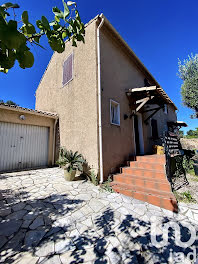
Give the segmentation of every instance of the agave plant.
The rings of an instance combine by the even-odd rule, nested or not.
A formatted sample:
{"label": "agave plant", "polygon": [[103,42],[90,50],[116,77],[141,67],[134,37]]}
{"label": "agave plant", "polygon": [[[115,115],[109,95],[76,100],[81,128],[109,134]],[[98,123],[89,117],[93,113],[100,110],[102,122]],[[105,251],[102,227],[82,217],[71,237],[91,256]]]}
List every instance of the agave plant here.
{"label": "agave plant", "polygon": [[59,156],[59,160],[58,158],[57,164],[65,169],[69,172],[71,172],[73,170],[78,170],[82,172],[83,170],[83,166],[84,160],[83,156],[76,151],[76,152],[66,150],[65,148],[61,148],[60,151]]}

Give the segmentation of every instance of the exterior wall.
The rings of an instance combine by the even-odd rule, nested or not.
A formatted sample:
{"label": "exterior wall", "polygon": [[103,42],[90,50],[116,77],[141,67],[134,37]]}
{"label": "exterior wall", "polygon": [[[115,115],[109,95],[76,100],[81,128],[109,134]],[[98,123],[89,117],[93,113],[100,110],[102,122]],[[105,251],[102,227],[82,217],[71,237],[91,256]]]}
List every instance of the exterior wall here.
{"label": "exterior wall", "polygon": [[[163,110],[164,109],[160,109],[152,118],[157,120],[158,134],[159,138],[163,136],[163,132],[167,130],[167,122],[170,121],[177,121],[177,118],[175,110],[172,105],[168,104],[167,106],[168,110],[168,112],[166,115]],[[148,120],[147,124],[143,123],[144,143],[145,154],[146,153],[152,153],[152,146],[156,144],[161,144],[161,139],[155,140],[152,139],[151,120]],[[148,112],[148,113],[143,114],[143,118],[144,120],[153,112]],[[151,109],[153,108],[160,107],[157,105],[150,105],[148,104]]]}
{"label": "exterior wall", "polygon": [[[104,177],[107,178],[108,174],[114,172],[122,163],[128,159],[129,155],[134,154],[134,137],[132,119],[124,120],[124,114],[130,115],[131,111],[129,105],[129,101],[126,96],[125,91],[130,88],[144,86],[144,75],[138,70],[130,59],[122,50],[118,44],[111,37],[108,33],[101,29],[101,65],[102,99],[102,127],[103,149]],[[120,126],[110,124],[110,99],[120,103]]]}
{"label": "exterior wall", "polygon": [[[53,112],[55,112],[59,115],[60,137],[60,145],[65,147],[74,151],[79,151],[87,160],[90,166],[97,170],[98,170],[98,135],[97,90],[97,75],[96,56],[97,52],[96,39],[96,21],[92,21],[86,28],[85,44],[77,42],[78,48],[72,47],[70,42],[66,42],[66,48],[65,52],[61,54],[55,53],[52,58],[36,92],[36,109]],[[73,80],[63,87],[62,83],[63,77],[63,64],[66,59],[73,52],[74,64]]]}
{"label": "exterior wall", "polygon": [[[102,28],[101,33],[101,68],[102,90],[102,128],[103,150],[103,155],[104,177],[105,179],[110,173],[114,173],[130,156],[135,154],[135,142],[132,119],[129,118],[124,121],[124,114],[130,115],[131,111],[129,105],[129,101],[126,96],[126,91],[131,88],[144,87],[144,80],[146,77],[137,67],[129,56],[125,53],[123,49],[106,29]],[[157,119],[158,123],[158,134],[161,135],[164,129],[166,122],[171,120],[172,121],[176,120],[176,115],[173,107],[169,105],[169,110],[167,115],[163,113],[163,110],[159,111],[153,118]],[[110,124],[110,99],[120,103],[120,126]],[[145,125],[143,121],[142,121],[144,144],[144,153],[151,152],[154,142],[150,139],[151,135],[151,129],[150,125]],[[149,80],[151,84],[156,85],[155,81]],[[142,120],[145,120],[146,115],[142,115]]]}
{"label": "exterior wall", "polygon": [[[32,125],[44,127],[48,127],[49,129],[49,147],[48,160],[48,164],[50,167],[53,163],[53,149],[54,129],[54,125],[55,119],[43,116],[36,115],[34,114],[26,113],[22,111],[18,110],[11,110],[0,108],[0,122],[4,122],[11,123],[27,125]],[[20,120],[20,115],[24,115],[25,116],[25,120]]]}

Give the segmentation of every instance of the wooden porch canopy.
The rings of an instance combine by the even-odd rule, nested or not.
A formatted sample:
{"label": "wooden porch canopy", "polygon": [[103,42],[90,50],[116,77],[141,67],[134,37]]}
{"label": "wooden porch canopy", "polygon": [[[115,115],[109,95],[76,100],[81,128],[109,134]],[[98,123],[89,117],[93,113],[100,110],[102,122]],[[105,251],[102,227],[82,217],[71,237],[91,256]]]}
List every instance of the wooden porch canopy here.
{"label": "wooden porch canopy", "polygon": [[[140,112],[144,113],[153,111],[152,112],[144,121],[145,123],[162,108],[163,108],[165,104],[171,104],[177,111],[177,107],[174,104],[169,97],[161,87],[154,86],[150,86],[148,87],[132,88],[126,91],[126,94],[129,100],[129,103],[133,114]],[[152,108],[147,110],[143,109],[143,107],[146,103],[158,105],[158,107]]]}
{"label": "wooden porch canopy", "polygon": [[126,91],[126,94],[129,99],[130,103],[130,105],[135,112],[137,112],[141,111],[143,106],[148,102],[150,103],[148,104],[156,104],[160,106],[162,108],[166,103],[173,105],[176,111],[177,109],[176,107],[169,97],[161,87],[151,86],[149,87],[144,87],[136,88],[132,88]]}

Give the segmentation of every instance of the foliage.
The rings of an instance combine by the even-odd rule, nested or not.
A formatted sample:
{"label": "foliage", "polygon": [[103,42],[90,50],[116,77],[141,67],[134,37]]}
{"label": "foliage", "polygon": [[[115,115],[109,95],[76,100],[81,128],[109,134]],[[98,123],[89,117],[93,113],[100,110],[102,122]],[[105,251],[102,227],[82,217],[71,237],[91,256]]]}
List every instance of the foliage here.
{"label": "foliage", "polygon": [[[28,12],[24,11],[21,16],[21,21],[16,21],[15,9],[20,7],[18,4],[6,3],[0,6],[0,72],[7,73],[15,64],[16,59],[22,69],[31,68],[34,63],[34,56],[29,46],[33,47],[35,45],[42,47],[39,43],[42,36],[45,35],[52,50],[61,53],[65,50],[65,40],[67,39],[72,40],[72,45],[77,47],[77,41],[84,41],[85,30],[84,25],[82,22],[75,2],[70,1],[66,3],[62,0],[64,8],[63,12],[56,7],[53,7],[54,19],[53,21],[49,22],[45,16],[42,16],[41,19],[36,21],[37,31],[33,24],[29,20]],[[10,14],[10,8],[13,12],[14,18],[9,20]],[[20,23],[22,23],[21,27],[19,28]]]}
{"label": "foliage", "polygon": [[196,203],[196,201],[192,196],[190,192],[191,191],[187,191],[185,192],[180,192],[182,193],[178,192],[174,192],[176,198],[178,202],[191,203]]}
{"label": "foliage", "polygon": [[56,162],[59,166],[64,168],[65,169],[69,172],[71,172],[73,170],[79,170],[81,173],[83,170],[83,165],[84,161],[83,156],[76,151],[76,152],[66,150],[65,148],[61,148],[60,150],[59,157],[58,161]]}
{"label": "foliage", "polygon": [[84,158],[83,168],[83,172],[82,174],[95,185],[97,186],[99,183],[98,179],[98,175],[93,171],[95,170],[92,170],[87,161]]}
{"label": "foliage", "polygon": [[112,180],[110,175],[107,180],[106,182],[105,180],[104,184],[103,182],[101,186],[102,190],[109,191],[107,192],[113,193],[114,191],[112,188],[111,184]]}
{"label": "foliage", "polygon": [[183,167],[186,172],[187,173],[188,173],[193,170],[194,170],[193,167],[193,160],[191,158],[193,157],[186,155],[184,155],[183,160]]}
{"label": "foliage", "polygon": [[10,106],[11,105],[18,106],[18,104],[17,104],[11,100],[9,100],[5,102],[2,100],[0,100],[0,104],[5,104]]}
{"label": "foliage", "polygon": [[181,92],[184,105],[192,109],[197,113],[198,113],[198,54],[194,56],[192,55],[187,58],[189,59],[184,60],[183,65],[179,59],[179,76],[183,81],[183,83],[181,87]]}
{"label": "foliage", "polygon": [[179,137],[182,138],[184,137],[184,131],[179,130]]}
{"label": "foliage", "polygon": [[191,130],[187,131],[187,136],[186,134],[185,138],[198,138],[198,128],[195,128],[195,130]]}
{"label": "foliage", "polygon": [[194,170],[193,170],[191,174],[191,175],[195,177],[192,178],[192,181],[198,182],[198,176],[196,176]]}
{"label": "foliage", "polygon": [[100,183],[99,182],[97,174],[92,170],[91,171],[91,172],[89,176],[90,181],[96,186]]}

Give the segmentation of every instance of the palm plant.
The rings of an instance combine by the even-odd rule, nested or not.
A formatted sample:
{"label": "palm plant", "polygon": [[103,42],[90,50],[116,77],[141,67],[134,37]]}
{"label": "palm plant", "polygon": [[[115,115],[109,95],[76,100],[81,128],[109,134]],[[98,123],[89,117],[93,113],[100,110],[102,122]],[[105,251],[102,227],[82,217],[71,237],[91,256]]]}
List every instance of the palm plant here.
{"label": "palm plant", "polygon": [[73,171],[74,170],[78,170],[82,172],[83,170],[83,166],[84,160],[83,156],[76,151],[76,152],[66,150],[65,148],[61,148],[60,151],[59,156],[59,160],[58,158],[57,164],[65,169],[69,172]]}

